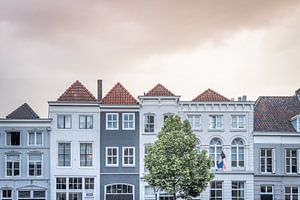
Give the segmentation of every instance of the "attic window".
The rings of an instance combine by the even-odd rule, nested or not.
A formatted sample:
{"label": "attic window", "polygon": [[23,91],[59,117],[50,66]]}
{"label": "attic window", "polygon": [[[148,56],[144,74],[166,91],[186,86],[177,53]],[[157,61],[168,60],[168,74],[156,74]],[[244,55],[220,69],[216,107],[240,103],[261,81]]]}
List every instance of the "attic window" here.
{"label": "attic window", "polygon": [[300,116],[298,116],[296,121],[297,125],[297,129],[296,127],[297,132],[300,132]]}
{"label": "attic window", "polygon": [[6,138],[6,142],[8,143],[5,143],[9,146],[20,146],[20,132],[8,132],[6,136],[7,136]]}

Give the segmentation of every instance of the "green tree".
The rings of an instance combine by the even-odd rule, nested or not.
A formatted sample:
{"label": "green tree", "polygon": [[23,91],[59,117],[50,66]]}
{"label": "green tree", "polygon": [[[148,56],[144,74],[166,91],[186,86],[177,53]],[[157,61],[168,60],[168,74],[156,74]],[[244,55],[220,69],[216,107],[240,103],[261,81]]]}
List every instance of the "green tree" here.
{"label": "green tree", "polygon": [[214,174],[210,173],[211,161],[206,151],[202,151],[200,152],[196,150],[197,139],[191,128],[190,123],[186,120],[182,122],[179,116],[173,117],[171,116],[166,119],[164,126],[158,135],[158,138],[154,145],[150,146],[148,153],[145,159],[145,166],[150,172],[145,176],[145,180],[152,186],[160,188],[160,189],[173,195],[174,200],[178,197],[185,199],[190,199],[197,196],[204,191],[210,181],[214,178]]}

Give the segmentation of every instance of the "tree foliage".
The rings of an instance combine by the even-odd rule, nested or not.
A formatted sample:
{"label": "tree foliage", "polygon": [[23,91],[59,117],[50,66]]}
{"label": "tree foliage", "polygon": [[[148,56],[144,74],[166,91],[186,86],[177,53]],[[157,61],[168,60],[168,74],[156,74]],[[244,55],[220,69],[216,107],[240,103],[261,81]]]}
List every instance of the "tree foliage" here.
{"label": "tree foliage", "polygon": [[199,193],[203,192],[214,176],[210,171],[211,163],[206,151],[197,151],[196,147],[197,143],[197,139],[191,128],[190,123],[186,120],[182,122],[179,116],[173,117],[171,116],[166,119],[164,126],[158,135],[158,138],[154,145],[150,146],[146,157],[145,158],[145,167],[149,170],[149,174],[145,175],[145,180],[151,185],[160,188],[160,189],[173,195],[174,199],[178,197],[185,199],[190,199],[199,195]]}

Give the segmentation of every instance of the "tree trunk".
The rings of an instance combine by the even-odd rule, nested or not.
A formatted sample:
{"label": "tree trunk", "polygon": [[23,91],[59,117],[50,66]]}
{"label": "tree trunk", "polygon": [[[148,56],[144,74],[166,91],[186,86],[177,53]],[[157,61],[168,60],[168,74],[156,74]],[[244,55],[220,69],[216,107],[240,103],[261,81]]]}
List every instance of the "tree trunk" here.
{"label": "tree trunk", "polygon": [[176,200],[176,193],[177,192],[173,193],[173,200]]}

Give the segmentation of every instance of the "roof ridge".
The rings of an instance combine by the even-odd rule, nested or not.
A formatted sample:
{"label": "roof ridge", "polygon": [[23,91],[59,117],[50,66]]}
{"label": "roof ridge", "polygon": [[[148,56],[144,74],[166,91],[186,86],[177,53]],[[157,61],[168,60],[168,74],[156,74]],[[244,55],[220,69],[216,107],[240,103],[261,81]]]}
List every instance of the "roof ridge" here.
{"label": "roof ridge", "polygon": [[[146,93],[145,92],[145,96],[175,96],[175,94],[168,89],[163,85],[160,83],[157,84]],[[161,92],[160,90],[161,88]]]}

